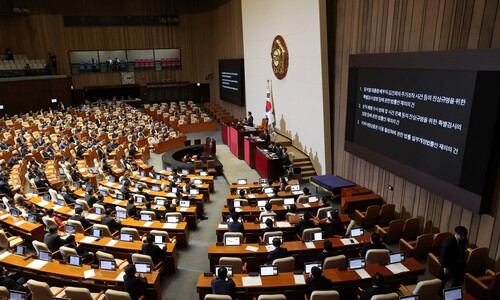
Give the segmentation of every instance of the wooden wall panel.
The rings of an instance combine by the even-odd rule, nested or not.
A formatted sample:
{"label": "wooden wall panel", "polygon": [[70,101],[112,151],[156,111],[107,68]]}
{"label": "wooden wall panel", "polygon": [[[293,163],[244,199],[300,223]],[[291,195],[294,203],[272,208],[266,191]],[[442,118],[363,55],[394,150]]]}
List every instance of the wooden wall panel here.
{"label": "wooden wall panel", "polygon": [[[204,1],[188,0],[184,1],[168,0],[149,0],[137,1],[131,0],[117,1],[77,0],[69,2],[60,0],[44,1],[27,0],[22,3],[32,10],[32,14],[27,16],[1,16],[0,21],[0,28],[6,28],[0,36],[0,46],[12,48],[16,54],[25,53],[30,58],[48,58],[47,52],[52,49],[58,57],[58,67],[61,73],[70,75],[68,51],[80,50],[133,49],[156,48],[181,48],[182,69],[166,71],[136,71],[136,83],[143,85],[165,79],[171,79],[175,81],[208,82],[204,79],[211,73],[215,75],[210,83],[212,101],[219,99],[218,91],[217,72],[219,58],[243,58],[243,50],[240,0],[216,0]],[[156,26],[64,27],[62,15],[158,15],[179,14],[179,26]],[[117,73],[104,74],[84,74],[72,76],[75,89],[80,89],[87,86],[100,86],[121,85],[121,76]],[[236,114],[240,115],[244,109],[226,105]]]}
{"label": "wooden wall panel", "polygon": [[[392,0],[370,1],[356,0],[337,0],[336,49],[329,49],[335,52],[336,65],[334,82],[333,107],[334,158],[332,167],[335,174],[369,187],[382,196],[386,202],[395,204],[397,211],[405,217],[416,216],[422,218],[425,232],[452,231],[456,225],[463,225],[469,228],[471,244],[490,247],[490,258],[497,261],[500,256],[500,209],[499,200],[495,199],[491,215],[476,215],[445,199],[366,162],[344,151],[345,120],[347,92],[348,58],[350,54],[367,53],[382,53],[416,51],[430,51],[500,47],[500,0]],[[393,191],[388,191],[388,184],[394,187]]]}

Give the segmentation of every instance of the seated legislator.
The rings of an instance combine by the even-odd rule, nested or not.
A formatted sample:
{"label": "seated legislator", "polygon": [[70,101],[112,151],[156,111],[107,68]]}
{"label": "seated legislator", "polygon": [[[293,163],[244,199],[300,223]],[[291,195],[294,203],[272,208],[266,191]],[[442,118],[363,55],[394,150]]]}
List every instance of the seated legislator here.
{"label": "seated legislator", "polygon": [[311,271],[308,278],[307,277],[306,283],[308,287],[308,295],[310,296],[312,292],[317,291],[322,291],[331,290],[332,288],[332,281],[322,275],[322,271],[319,267],[315,266],[311,268]]}
{"label": "seated legislator", "polygon": [[57,226],[59,227],[63,225],[65,225],[65,223],[64,221],[54,214],[54,209],[52,208],[46,210],[46,216],[52,219],[56,222]]}
{"label": "seated legislator", "polygon": [[154,264],[155,265],[156,265],[162,260],[166,257],[166,246],[164,250],[163,250],[157,245],[154,244],[155,237],[151,234],[148,234],[146,239],[147,243],[143,244],[142,247],[142,254],[150,256]]}
{"label": "seated legislator", "polygon": [[52,225],[50,226],[49,227],[49,232],[45,234],[44,241],[44,242],[52,253],[56,251],[60,249],[59,248],[65,244],[65,242],[58,234],[58,229],[57,225]]}
{"label": "seated legislator", "polygon": [[128,202],[125,207],[127,212],[128,216],[134,217],[134,216],[138,215],[138,211],[133,198],[129,198],[131,199],[128,199]]}
{"label": "seated legislator", "polygon": [[281,245],[282,244],[280,239],[278,238],[274,238],[272,242],[272,243],[275,248],[274,250],[270,251],[267,258],[268,258],[268,264],[272,264],[274,260],[291,256],[286,248],[282,248]]}
{"label": "seated legislator", "polygon": [[26,278],[22,277],[16,280],[11,276],[7,276],[7,271],[1,264],[0,267],[0,286],[6,287],[9,290],[15,290],[24,292],[29,293],[29,290],[26,283],[27,282]]}
{"label": "seated legislator", "polygon": [[59,187],[59,195],[61,195],[65,201],[66,203],[70,205],[75,203],[75,199],[70,195],[68,193],[68,187],[64,184]]}
{"label": "seated legislator", "polygon": [[66,239],[66,244],[63,245],[66,247],[71,248],[77,251],[78,255],[85,259],[85,258],[89,258],[94,256],[94,254],[93,253],[81,248],[80,248],[75,239],[75,236],[73,235],[69,235]]}
{"label": "seated legislator", "polygon": [[266,228],[263,228],[262,231],[262,235],[263,235],[267,232],[279,231],[279,228],[274,227],[274,223],[272,219],[269,218],[265,220]]}
{"label": "seated legislator", "polygon": [[231,217],[232,221],[230,222],[228,222],[228,231],[231,232],[239,232],[244,233],[244,226],[240,221],[239,223],[239,218],[240,216],[238,212],[235,212]]}
{"label": "seated legislator", "polygon": [[89,220],[82,216],[83,210],[83,209],[79,207],[75,209],[75,213],[70,219],[72,220],[79,221],[82,225],[83,228],[86,229],[92,226],[92,225]]}
{"label": "seated legislator", "polygon": [[136,273],[136,269],[134,264],[128,264],[125,268],[125,274],[123,278],[124,284],[124,289],[130,296],[131,300],[138,300],[141,296],[145,295],[146,289],[148,284],[146,279],[142,273]]}
{"label": "seated legislator", "polygon": [[372,286],[370,287],[361,295],[360,300],[370,300],[373,296],[378,295],[389,293],[390,291],[385,285],[385,280],[384,276],[379,273],[376,273],[372,278]]}
{"label": "seated legislator", "polygon": [[313,218],[310,212],[308,211],[306,211],[303,216],[303,218],[299,223],[297,226],[298,230],[301,236],[305,229],[313,228],[316,227],[314,221],[311,219]]}
{"label": "seated legislator", "polygon": [[121,229],[121,221],[111,217],[111,213],[114,211],[110,208],[107,208],[104,216],[102,216],[101,220],[101,224],[103,225],[107,225],[111,233],[118,231]]}
{"label": "seated legislator", "polygon": [[371,249],[386,249],[385,245],[381,242],[380,237],[380,236],[378,233],[374,232],[371,236],[371,242],[372,243],[363,245],[360,251],[360,255],[361,257],[365,257],[366,256],[366,252]]}
{"label": "seated legislator", "polygon": [[324,248],[322,252],[318,254],[318,256],[317,260],[322,262],[323,263],[326,258],[342,254],[342,251],[336,250],[333,249],[333,246],[331,241],[329,240],[325,240],[323,243],[323,248]]}
{"label": "seated legislator", "polygon": [[226,295],[230,296],[234,299],[235,298],[236,290],[236,285],[234,281],[230,278],[226,277],[228,272],[226,267],[220,267],[218,270],[217,278],[213,279],[211,282],[212,293],[215,294],[222,295]]}

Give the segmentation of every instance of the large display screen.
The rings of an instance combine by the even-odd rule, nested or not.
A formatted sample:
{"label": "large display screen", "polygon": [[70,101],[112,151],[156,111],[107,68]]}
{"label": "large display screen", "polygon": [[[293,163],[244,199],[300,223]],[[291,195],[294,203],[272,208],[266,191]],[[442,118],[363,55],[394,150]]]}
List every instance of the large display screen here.
{"label": "large display screen", "polygon": [[434,56],[429,53],[422,53],[421,66],[405,63],[404,54],[397,54],[397,59],[389,59],[385,65],[383,59],[375,64],[369,62],[370,58],[381,60],[379,55],[371,55],[357,56],[350,67],[347,117],[346,122],[346,150],[399,176],[463,206],[474,212],[488,212],[498,161],[496,138],[500,91],[500,71],[475,69],[469,66],[463,67],[457,60],[455,65],[435,59],[447,54],[440,52]]}
{"label": "large display screen", "polygon": [[224,101],[232,103],[239,106],[245,106],[244,72],[244,63],[243,59],[225,59],[223,60],[219,60],[219,85],[220,99]]}

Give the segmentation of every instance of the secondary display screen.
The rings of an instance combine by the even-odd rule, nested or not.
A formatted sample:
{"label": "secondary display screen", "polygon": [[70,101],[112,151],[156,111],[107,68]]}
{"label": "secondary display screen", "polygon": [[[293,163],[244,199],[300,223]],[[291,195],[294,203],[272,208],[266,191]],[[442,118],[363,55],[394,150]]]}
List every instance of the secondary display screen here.
{"label": "secondary display screen", "polygon": [[235,104],[239,106],[245,106],[244,62],[244,59],[226,59],[222,60],[219,60],[219,88],[220,96],[221,100]]}
{"label": "secondary display screen", "polygon": [[499,161],[494,149],[498,146],[494,139],[498,127],[497,121],[500,98],[498,83],[500,79],[500,71],[482,70],[469,61],[471,55],[458,52],[407,53],[351,56],[349,78],[345,150],[452,201],[474,212],[487,212],[490,202],[482,200],[493,191],[487,189],[488,183],[494,182],[493,170]]}

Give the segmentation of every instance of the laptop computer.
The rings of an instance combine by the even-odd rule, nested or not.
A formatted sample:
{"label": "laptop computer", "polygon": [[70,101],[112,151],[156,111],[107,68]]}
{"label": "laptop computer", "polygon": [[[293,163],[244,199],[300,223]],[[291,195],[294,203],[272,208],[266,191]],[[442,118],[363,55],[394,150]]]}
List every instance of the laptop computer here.
{"label": "laptop computer", "polygon": [[313,262],[305,262],[304,265],[304,271],[306,274],[310,274],[312,267],[317,267],[321,269],[322,269],[322,263],[320,261],[317,261]]}
{"label": "laptop computer", "polygon": [[164,235],[154,235],[154,242],[152,243],[157,244],[164,244],[166,241],[166,236]]}
{"label": "laptop computer", "polygon": [[118,210],[116,212],[116,217],[120,219],[126,219],[127,217],[127,213],[126,211]]}
{"label": "laptop computer", "polygon": [[109,176],[108,178],[108,182],[113,183],[115,182],[115,178],[113,176]]}
{"label": "laptop computer", "polygon": [[141,204],[145,203],[145,197],[141,195],[134,195],[134,201],[139,204]]}
{"label": "laptop computer", "polygon": [[265,215],[267,216],[262,216],[261,221],[262,219],[262,223],[264,223],[268,220],[266,219],[270,219],[274,222],[273,223],[275,222],[275,217],[272,215]]}
{"label": "laptop computer", "polygon": [[116,270],[116,262],[115,260],[111,260],[101,259],[99,262],[99,267],[101,270],[105,270],[114,271]]}
{"label": "laptop computer", "polygon": [[365,258],[350,258],[348,261],[348,266],[349,270],[353,270],[360,269],[364,268],[366,265]]}
{"label": "laptop computer", "polygon": [[199,195],[199,190],[197,189],[190,189],[190,195]]}
{"label": "laptop computer", "polygon": [[268,184],[268,180],[265,178],[259,178],[259,183],[262,185],[267,185]]}
{"label": "laptop computer", "polygon": [[150,222],[152,221],[152,215],[148,214],[141,213],[140,215],[140,219],[141,221]]}
{"label": "laptop computer", "polygon": [[158,185],[153,185],[152,187],[152,191],[156,191],[157,192],[161,190],[161,187]]}
{"label": "laptop computer", "polygon": [[176,216],[168,216],[166,220],[168,224],[169,223],[179,223],[179,218]]}
{"label": "laptop computer", "polygon": [[158,206],[164,206],[165,204],[165,199],[156,199],[155,204]]}
{"label": "laptop computer", "polygon": [[58,205],[63,207],[66,206],[66,203],[64,199],[58,199],[57,204]]}
{"label": "laptop computer", "polygon": [[261,265],[260,268],[260,275],[263,276],[277,276],[278,274],[278,266],[276,265],[269,266],[267,265]]}
{"label": "laptop computer", "polygon": [[184,175],[188,175],[189,174],[189,170],[187,169],[182,169],[181,174]]}
{"label": "laptop computer", "polygon": [[140,170],[139,175],[144,177],[145,175],[146,177],[146,172],[145,171],[141,171]]}
{"label": "laptop computer", "polygon": [[233,267],[230,265],[215,265],[215,275],[217,276],[219,268],[224,267],[227,269],[227,275],[228,277],[232,277],[233,275]]}
{"label": "laptop computer", "polygon": [[455,287],[453,288],[444,289],[443,292],[443,300],[461,300],[463,296],[462,293],[462,288],[460,287]]}
{"label": "laptop computer", "polygon": [[117,193],[116,195],[116,199],[119,200],[124,200],[124,195],[121,193]]}
{"label": "laptop computer", "polygon": [[50,199],[50,195],[48,194],[44,194],[43,193],[42,198],[44,201],[49,201]]}
{"label": "laptop computer", "polygon": [[76,233],[76,229],[75,225],[70,224],[66,224],[65,227],[65,232],[69,234],[73,234]]}
{"label": "laptop computer", "polygon": [[162,180],[162,175],[160,174],[155,174],[154,178],[157,180]]}
{"label": "laptop computer", "polygon": [[94,213],[98,215],[102,215],[104,212],[102,208],[100,207],[94,207]]}
{"label": "laptop computer", "polygon": [[284,205],[288,205],[287,206],[295,204],[295,199],[293,198],[284,198]]}
{"label": "laptop computer", "polygon": [[363,236],[364,234],[364,229],[362,228],[352,228],[350,233],[351,235],[351,237],[356,237]]}
{"label": "laptop computer", "polygon": [[233,207],[237,208],[241,208],[242,207],[241,202],[241,200],[234,200],[233,203]]}
{"label": "laptop computer", "polygon": [[314,232],[312,235],[312,241],[320,241],[324,240],[324,233],[322,232]]}
{"label": "laptop computer", "polygon": [[27,299],[27,295],[26,292],[18,291],[14,290],[10,290],[9,293],[9,299],[12,300],[23,300]]}
{"label": "laptop computer", "polygon": [[93,237],[98,238],[102,238],[103,236],[103,231],[104,230],[100,229],[93,228],[91,231]]}
{"label": "laptop computer", "polygon": [[267,204],[267,200],[259,200],[258,199],[257,204],[259,207],[263,207]]}
{"label": "laptop computer", "polygon": [[275,236],[268,236],[268,241],[267,241],[269,245],[272,245],[273,243],[274,238],[278,238],[282,241],[280,242],[283,243],[283,236],[279,235]]}
{"label": "laptop computer", "polygon": [[73,184],[73,188],[76,189],[80,188],[80,186],[81,186],[79,182],[74,182]]}
{"label": "laptop computer", "polygon": [[81,267],[82,265],[82,258],[81,256],[73,255],[69,255],[68,258],[68,265],[72,266],[76,266]]}
{"label": "laptop computer", "polygon": [[203,185],[203,181],[200,179],[194,179],[193,182],[194,185],[199,186]]}
{"label": "laptop computer", "polygon": [[14,250],[14,254],[22,256],[25,256],[27,252],[27,250],[26,246],[20,245],[16,245]]}
{"label": "laptop computer", "polygon": [[168,172],[172,172],[173,170],[174,169],[170,166],[168,166],[164,169]]}
{"label": "laptop computer", "polygon": [[131,242],[133,242],[133,238],[132,234],[128,233],[120,233],[120,241]]}
{"label": "laptop computer", "polygon": [[180,207],[184,207],[186,208],[190,207],[190,201],[188,200],[181,200],[180,202],[179,200],[179,205]]}
{"label": "laptop computer", "polygon": [[389,255],[389,263],[391,264],[400,263],[404,262],[405,259],[404,252],[399,251],[401,252],[397,252],[391,253]]}
{"label": "laptop computer", "polygon": [[10,209],[10,213],[12,217],[19,217],[17,216],[21,215],[20,209],[19,211],[17,208],[11,207]]}
{"label": "laptop computer", "polygon": [[48,261],[48,262],[52,261],[52,255],[50,251],[40,250],[39,253],[39,259],[41,260]]}
{"label": "laptop computer", "polygon": [[237,182],[238,185],[246,185],[247,183],[247,179],[238,179]]}
{"label": "laptop computer", "polygon": [[309,196],[308,198],[308,202],[310,203],[314,203],[319,201],[319,197],[317,196]]}
{"label": "laptop computer", "polygon": [[151,267],[152,266],[148,263],[134,263],[135,267],[136,267],[136,271],[139,273],[143,273],[148,274],[152,272]]}
{"label": "laptop computer", "polygon": [[170,190],[170,192],[174,193],[174,194],[178,192],[178,187],[171,187]]}
{"label": "laptop computer", "polygon": [[227,246],[239,246],[241,245],[241,241],[240,237],[230,236],[226,236],[225,238],[224,245]]}
{"label": "laptop computer", "polygon": [[208,175],[207,171],[201,171],[200,174],[200,176],[207,176]]}
{"label": "laptop computer", "polygon": [[265,188],[264,191],[265,194],[274,194],[273,188],[271,187],[267,187],[269,188]]}
{"label": "laptop computer", "polygon": [[400,295],[399,300],[417,300],[421,299],[419,297],[419,295],[410,295],[406,296],[401,296]]}
{"label": "laptop computer", "polygon": [[99,190],[99,193],[103,196],[105,197],[108,196],[108,192],[104,190]]}
{"label": "laptop computer", "polygon": [[28,217],[28,222],[33,223],[31,224],[36,224],[37,222],[37,220],[36,215],[32,214],[29,214]]}

